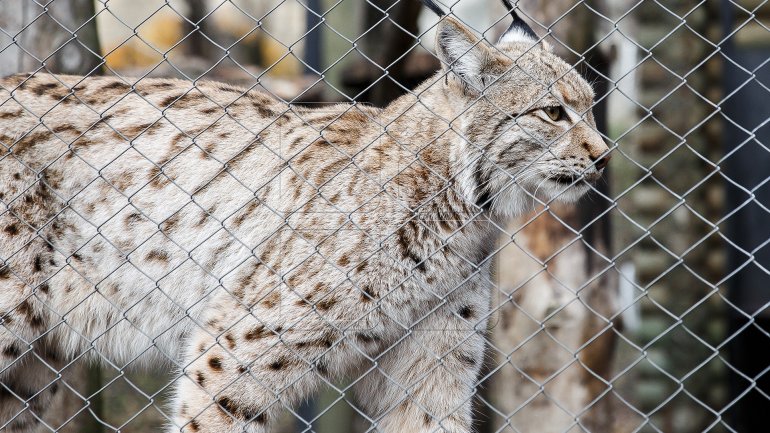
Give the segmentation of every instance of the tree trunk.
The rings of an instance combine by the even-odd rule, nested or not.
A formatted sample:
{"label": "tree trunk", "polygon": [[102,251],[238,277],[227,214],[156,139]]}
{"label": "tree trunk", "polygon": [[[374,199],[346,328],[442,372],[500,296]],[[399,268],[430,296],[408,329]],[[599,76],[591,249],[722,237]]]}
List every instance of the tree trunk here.
{"label": "tree trunk", "polygon": [[72,74],[88,74],[102,64],[95,22],[93,0],[60,0],[48,3],[45,8],[36,2],[27,0],[4,0],[0,9],[0,64],[0,77],[19,72],[31,72],[43,69],[50,72]]}
{"label": "tree trunk", "polygon": [[[609,380],[615,342],[613,327],[620,325],[607,320],[617,311],[616,300],[617,277],[609,260],[609,217],[594,219],[611,204],[593,192],[576,205],[551,205],[547,211],[541,210],[521,217],[509,227],[515,241],[503,240],[508,244],[498,255],[498,280],[499,292],[496,302],[499,317],[491,323],[490,376],[486,383],[489,406],[486,411],[493,431],[546,433],[580,431],[605,432],[614,430],[617,423],[612,397],[604,380]],[[549,40],[556,52],[574,63],[575,59],[562,43],[581,54],[593,44],[596,17],[586,9],[576,8],[550,28],[556,38]],[[538,22],[550,26],[573,5],[571,1],[540,2],[528,0],[519,2],[519,6]],[[598,48],[584,54],[590,67],[579,68],[601,97],[606,91],[606,84],[596,72],[607,74],[608,63]],[[594,109],[599,130],[606,133],[606,104],[600,102]],[[526,18],[538,34],[545,34],[545,29]],[[598,188],[607,192],[606,182]]]}
{"label": "tree trunk", "polygon": [[383,107],[406,92],[410,85],[405,80],[407,54],[411,51],[416,41],[414,36],[418,34],[418,18],[423,8],[420,2],[408,0],[373,0],[368,3],[364,15],[364,34],[362,51],[378,65],[376,66],[367,60],[366,66],[372,69],[371,75],[373,79],[377,80],[369,93],[369,102],[377,106]]}

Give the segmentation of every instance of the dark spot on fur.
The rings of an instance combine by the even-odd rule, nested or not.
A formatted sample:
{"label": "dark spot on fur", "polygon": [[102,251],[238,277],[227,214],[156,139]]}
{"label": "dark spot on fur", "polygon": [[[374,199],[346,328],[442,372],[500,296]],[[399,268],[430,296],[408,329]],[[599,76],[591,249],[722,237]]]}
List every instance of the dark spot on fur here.
{"label": "dark spot on fur", "polygon": [[361,297],[361,301],[364,302],[370,302],[375,299],[376,299],[376,295],[373,291],[370,286],[365,286],[360,288],[361,292],[362,290]]}
{"label": "dark spot on fur", "polygon": [[277,305],[279,304],[281,297],[280,298],[280,293],[278,291],[274,291],[268,295],[262,300],[261,304],[268,308],[273,308]]}
{"label": "dark spot on fur", "polygon": [[200,430],[200,426],[198,422],[195,420],[191,420],[189,423],[190,430],[194,432],[196,432]]}
{"label": "dark spot on fur", "polygon": [[125,217],[125,222],[130,225],[131,224],[137,222],[141,222],[143,218],[141,214],[137,212],[132,212]]}
{"label": "dark spot on fur", "polygon": [[80,135],[83,133],[82,132],[73,126],[69,124],[61,124],[63,125],[58,125],[53,128],[52,127],[52,132],[59,134],[65,132],[71,132],[75,134],[76,135]]}
{"label": "dark spot on fur", "polygon": [[149,87],[151,87],[155,89],[167,89],[173,87],[174,87],[174,83],[168,81],[164,81],[162,82],[154,83],[149,85]]}
{"label": "dark spot on fur", "polygon": [[130,86],[122,82],[118,81],[114,81],[114,82],[107,84],[102,87],[102,90],[115,90],[128,91],[130,88]]}
{"label": "dark spot on fur", "polygon": [[29,301],[30,300],[24,300],[17,306],[17,310],[22,314],[26,316],[30,316],[33,312],[32,307]]}
{"label": "dark spot on fur", "polygon": [[173,103],[177,100],[184,96],[185,95],[173,95],[167,97],[160,101],[159,106],[160,107],[162,108],[167,107]]}
{"label": "dark spot on fur", "polygon": [[243,92],[238,89],[232,86],[225,84],[218,83],[216,87],[219,90],[223,92],[240,94]]}
{"label": "dark spot on fur", "polygon": [[356,334],[356,337],[360,342],[365,343],[371,343],[379,340],[379,338],[377,335],[369,333],[365,333],[361,332]]}
{"label": "dark spot on fur", "polygon": [[4,231],[11,236],[16,236],[14,235],[18,234],[18,228],[16,224],[12,224],[5,227]]}
{"label": "dark spot on fur", "polygon": [[33,267],[33,271],[36,272],[40,272],[42,269],[42,257],[39,255],[37,255],[34,260]]}
{"label": "dark spot on fur", "polygon": [[205,382],[205,378],[204,374],[200,371],[199,370],[196,374],[196,382],[202,387],[203,387]]}
{"label": "dark spot on fur", "polygon": [[41,96],[47,92],[59,86],[59,84],[57,83],[42,83],[37,86],[32,89],[32,90],[37,96]]}
{"label": "dark spot on fur", "polygon": [[433,419],[428,413],[423,413],[423,421],[425,425],[428,425],[432,423]]}
{"label": "dark spot on fur", "polygon": [[328,297],[316,303],[316,307],[320,310],[322,311],[326,311],[328,310],[336,304],[336,300],[330,297]]}
{"label": "dark spot on fur", "polygon": [[296,301],[295,300],[295,305],[302,307],[310,304],[310,301],[307,299],[301,298]]}
{"label": "dark spot on fur", "polygon": [[6,119],[18,117],[22,115],[22,110],[20,109],[16,111],[8,111],[0,112],[0,119]]}
{"label": "dark spot on fur", "polygon": [[237,368],[238,372],[241,374],[245,373],[247,370],[246,366],[240,365]]}
{"label": "dark spot on fur", "polygon": [[280,370],[284,367],[286,363],[284,359],[280,358],[270,364],[269,367],[270,369],[275,370],[275,371]]}
{"label": "dark spot on fur", "polygon": [[211,369],[217,371],[221,371],[222,369],[222,363],[220,358],[216,357],[213,357],[209,359],[208,363]]}
{"label": "dark spot on fur", "polygon": [[42,328],[44,325],[44,321],[42,317],[36,314],[31,316],[29,322],[31,327],[38,329]]}
{"label": "dark spot on fur", "polygon": [[227,412],[232,415],[235,416],[237,415],[237,408],[235,405],[229,398],[225,397],[222,397],[217,400],[218,405]]}
{"label": "dark spot on fur", "polygon": [[4,355],[8,357],[15,358],[19,357],[20,353],[20,352],[19,348],[14,345],[11,345],[6,347],[3,351],[3,355]]}
{"label": "dark spot on fur", "polygon": [[48,283],[43,283],[38,287],[41,292],[47,294],[49,293],[50,288]]}
{"label": "dark spot on fur", "polygon": [[252,340],[264,337],[266,334],[265,327],[261,325],[257,327],[246,333],[244,336],[247,340]]}
{"label": "dark spot on fur", "polygon": [[149,134],[162,125],[159,121],[155,123],[149,123],[137,125],[132,126],[121,129],[120,131],[123,136],[129,139],[133,139],[145,134]]}
{"label": "dark spot on fur", "polygon": [[474,316],[474,312],[472,308],[469,306],[463,306],[458,310],[458,314],[464,319],[468,320]]}
{"label": "dark spot on fur", "polygon": [[164,263],[168,262],[170,258],[168,253],[164,251],[158,250],[152,250],[146,255],[145,259],[148,261],[155,261]]}
{"label": "dark spot on fur", "polygon": [[229,349],[233,349],[236,347],[236,343],[234,337],[232,336],[233,335],[229,333],[225,335],[225,339],[227,343]]}
{"label": "dark spot on fur", "polygon": [[418,271],[425,271],[425,261],[420,258],[412,249],[410,243],[409,236],[407,232],[407,228],[409,225],[397,229],[396,235],[396,239],[402,251],[404,258],[407,258],[414,262]]}
{"label": "dark spot on fur", "polygon": [[177,212],[169,217],[165,221],[161,223],[161,229],[165,231],[171,231],[178,223],[181,217],[181,214]]}
{"label": "dark spot on fur", "polygon": [[253,104],[254,108],[257,110],[258,114],[262,117],[270,118],[277,117],[278,113],[263,105],[265,101],[255,101]]}
{"label": "dark spot on fur", "polygon": [[8,279],[10,276],[10,270],[8,266],[0,265],[0,279]]}
{"label": "dark spot on fur", "polygon": [[338,262],[338,265],[342,267],[347,267],[345,266],[349,265],[350,261],[349,257],[345,254],[344,254],[339,258]]}
{"label": "dark spot on fur", "polygon": [[218,405],[228,413],[233,416],[252,422],[262,423],[266,422],[266,415],[263,413],[256,410],[245,408],[239,408],[233,401],[226,397],[222,397],[217,400]]}
{"label": "dark spot on fur", "polygon": [[49,389],[52,394],[56,394],[58,392],[59,388],[58,383],[53,383],[50,387]]}

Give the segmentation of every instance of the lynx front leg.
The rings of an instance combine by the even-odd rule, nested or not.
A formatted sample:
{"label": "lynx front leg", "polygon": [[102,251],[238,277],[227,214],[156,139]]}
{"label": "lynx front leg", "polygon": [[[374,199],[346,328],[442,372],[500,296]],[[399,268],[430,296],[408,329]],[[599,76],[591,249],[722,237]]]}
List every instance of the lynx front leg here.
{"label": "lynx front leg", "polygon": [[285,329],[281,326],[262,323],[252,318],[225,330],[215,329],[201,330],[191,338],[188,364],[177,388],[175,425],[170,431],[218,433],[239,432],[267,432],[282,410],[291,407],[314,392],[323,379],[337,377],[357,358],[347,350],[345,342],[330,328],[316,327],[312,333]]}
{"label": "lynx front leg", "polygon": [[358,394],[370,417],[377,421],[377,431],[390,432],[467,432],[471,431],[472,417],[471,406],[478,374],[482,361],[485,342],[483,335],[486,324],[485,318],[488,303],[483,301],[475,303],[449,306],[432,314],[418,328],[380,360],[379,368],[368,375],[357,387]]}

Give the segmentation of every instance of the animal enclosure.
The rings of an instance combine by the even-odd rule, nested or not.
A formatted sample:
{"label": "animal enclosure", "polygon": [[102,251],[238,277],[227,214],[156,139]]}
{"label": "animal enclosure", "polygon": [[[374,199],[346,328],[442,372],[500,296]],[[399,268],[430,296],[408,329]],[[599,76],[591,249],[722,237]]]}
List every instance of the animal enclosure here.
{"label": "animal enclosure", "polygon": [[[273,207],[263,198],[264,190],[233,174],[237,158],[215,159],[215,172],[233,182],[232,194],[245,191],[279,223],[270,252],[279,263],[297,239],[364,236],[376,243],[396,242],[411,251],[401,228],[391,229],[395,216],[370,213],[378,230],[366,232],[359,223],[366,210],[399,202],[399,215],[410,212],[410,230],[430,233],[434,222],[446,230],[437,246],[414,260],[402,282],[385,284],[374,297],[355,278],[375,262],[328,255],[317,245],[316,258],[337,271],[373,313],[388,299],[400,299],[402,286],[430,268],[430,259],[456,249],[449,244],[465,228],[462,220],[427,221],[424,214],[440,197],[424,195],[419,185],[440,182],[443,190],[462,190],[434,169],[426,149],[455,134],[476,152],[458,172],[471,172],[491,155],[468,135],[463,113],[446,120],[440,132],[417,122],[409,134],[394,136],[399,116],[382,121],[378,110],[394,103],[420,107],[429,103],[422,83],[450,84],[476,46],[496,47],[511,25],[511,11],[499,0],[440,0],[441,17],[414,0],[0,0],[0,77],[21,73],[0,89],[0,170],[25,172],[33,181],[0,197],[0,228],[9,240],[21,229],[31,240],[3,243],[0,252],[0,341],[13,341],[1,349],[8,362],[0,365],[0,432],[144,432],[200,428],[193,413],[183,426],[175,420],[171,392],[184,380],[196,381],[194,367],[160,348],[175,322],[187,319],[204,328],[191,313],[217,293],[234,293],[230,273],[209,266],[198,245],[184,244],[168,233],[170,217],[159,219],[141,205],[143,194],[160,184],[175,190],[173,214],[202,221],[250,251],[245,260],[268,263],[255,244],[239,239],[232,226],[247,205],[226,214],[203,203],[175,170],[175,160],[188,150],[211,156],[228,142],[244,142],[243,149],[264,146],[286,175],[312,187],[328,206],[300,231],[293,223],[302,210]],[[527,211],[501,223],[489,222],[495,247],[468,261],[477,270],[489,266],[490,310],[482,313],[463,307],[455,312],[462,326],[431,328],[432,320],[462,287],[423,289],[432,306],[411,323],[397,323],[403,334],[371,354],[362,350],[358,368],[332,378],[319,363],[338,346],[377,343],[358,323],[333,314],[334,286],[323,299],[305,300],[308,313],[335,333],[317,358],[297,361],[318,386],[296,405],[285,397],[298,380],[274,391],[271,405],[282,410],[271,431],[335,433],[388,431],[388,418],[402,409],[434,431],[449,430],[462,406],[439,413],[417,401],[431,371],[396,374],[387,364],[400,346],[415,358],[434,359],[437,369],[458,362],[480,369],[472,381],[457,380],[470,390],[471,432],[767,432],[770,403],[770,120],[770,5],[767,0],[518,0],[511,4],[538,37],[534,46],[557,54],[592,85],[595,96],[589,111],[575,114],[603,138],[612,160],[588,156],[606,169],[596,183],[576,173],[554,197],[544,197],[547,179],[524,188]],[[80,197],[58,195],[47,170],[68,158],[88,160],[78,153],[90,131],[72,133],[51,118],[75,99],[150,166],[153,176],[131,192],[110,171],[111,162],[89,168],[95,184],[105,185],[101,204],[94,209],[78,206]],[[242,124],[233,110],[263,94],[287,107],[284,112],[258,108],[274,128],[286,115],[297,116],[315,139],[326,140],[345,162],[320,182],[304,177],[289,154],[295,142],[288,127],[266,143],[264,131],[243,126],[242,136],[211,139],[205,129],[192,132],[178,126],[189,120],[174,114],[194,92],[207,104],[212,127],[224,120]],[[58,218],[19,210],[34,188],[49,188],[48,197],[92,229],[93,234],[65,252],[44,235]],[[128,268],[137,274],[136,289],[147,295],[141,301],[170,303],[169,317],[148,317],[111,298],[110,278]],[[378,185],[382,197],[355,208],[338,205],[324,187],[349,174]],[[449,64],[437,53],[437,28],[451,18],[467,26],[478,40]],[[312,275],[310,264],[273,268],[274,287],[254,304],[282,305],[295,294],[298,269]],[[187,144],[173,157],[158,160],[142,152],[160,124],[173,125]],[[72,77],[35,85],[48,74],[106,78],[122,95],[107,107]],[[206,291],[188,304],[180,304],[167,288],[172,275],[205,273]],[[140,129],[127,133],[113,107],[128,97],[145,99],[153,108]],[[112,270],[96,277],[83,270],[83,256],[97,239],[121,257]],[[111,237],[113,222],[128,218],[149,224],[151,236],[122,243]],[[344,148],[352,118],[376,124],[377,134],[356,153]],[[49,160],[29,161],[23,151],[42,134],[58,138],[62,153]],[[90,291],[65,295],[69,308],[61,310],[48,301],[62,275],[75,275]],[[148,87],[162,78],[182,80],[188,91],[158,104]],[[388,140],[408,155],[393,173],[373,170],[387,154],[373,152]],[[97,303],[110,306],[111,323],[106,328],[74,326]],[[236,322],[209,335],[214,343],[204,353],[232,351]],[[211,406],[236,422],[243,412],[223,399],[227,388],[206,394]],[[43,273],[38,259],[26,260],[25,248],[34,243],[49,244],[54,258]],[[383,387],[394,390],[378,413],[363,407],[356,392],[384,395]],[[37,123],[21,133],[4,129],[16,106]],[[299,325],[268,329],[277,344],[289,344],[295,334],[314,332]],[[484,359],[468,359],[459,346],[471,337],[484,339]],[[51,340],[66,334],[80,350],[62,357],[51,352]],[[142,249],[152,237],[174,245],[171,258]],[[35,372],[35,389],[20,389],[13,374],[23,367]],[[443,352],[423,344],[458,334],[461,341]],[[261,361],[259,352],[242,361],[241,377],[249,377]],[[50,111],[24,105],[22,90],[50,103]],[[527,181],[530,167],[511,173],[496,167],[514,185]],[[133,341],[106,340],[124,326],[141,336]],[[589,190],[577,203],[562,202],[572,186]],[[29,318],[33,334],[16,334],[17,317]],[[489,99],[486,76],[471,107]],[[480,215],[499,196],[473,201]],[[277,183],[280,198],[294,195],[291,184]],[[127,347],[139,347],[140,356],[112,356]],[[559,86],[547,81],[547,92],[532,99],[533,107]],[[146,267],[139,257],[163,261],[164,268]],[[515,128],[527,113],[506,112]],[[43,327],[31,311],[33,303],[47,319]],[[497,132],[486,141],[500,141],[507,131]],[[223,91],[232,96],[224,103],[214,95]],[[211,369],[221,370],[221,361],[209,359]],[[524,63],[530,49],[509,64]],[[278,371],[286,362],[275,361],[267,366]],[[424,133],[440,138],[422,144]],[[18,287],[19,298],[4,287]],[[390,254],[384,246],[371,254]],[[246,421],[261,421],[256,411]]]}

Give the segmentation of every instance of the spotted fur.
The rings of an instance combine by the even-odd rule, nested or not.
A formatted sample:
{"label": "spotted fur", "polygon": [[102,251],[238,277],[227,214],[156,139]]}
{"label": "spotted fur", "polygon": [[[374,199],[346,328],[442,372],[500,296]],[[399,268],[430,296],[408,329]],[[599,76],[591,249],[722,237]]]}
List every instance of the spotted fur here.
{"label": "spotted fur", "polygon": [[[40,420],[52,392],[29,394],[40,387],[24,358],[69,360],[80,354],[115,365],[180,366],[169,431],[204,432],[266,431],[284,406],[306,399],[322,382],[363,374],[357,385],[361,407],[384,432],[470,431],[471,401],[481,363],[490,298],[489,263],[500,225],[540,201],[577,199],[599,177],[607,148],[593,127],[591,87],[570,67],[523,31],[492,46],[448,15],[438,25],[437,53],[445,68],[420,86],[382,110],[357,104],[311,109],[288,105],[264,93],[217,83],[159,79],[123,80],[111,77],[16,75],[0,80],[0,383],[0,426],[23,432]],[[544,108],[562,106],[564,116],[553,121]]]}

